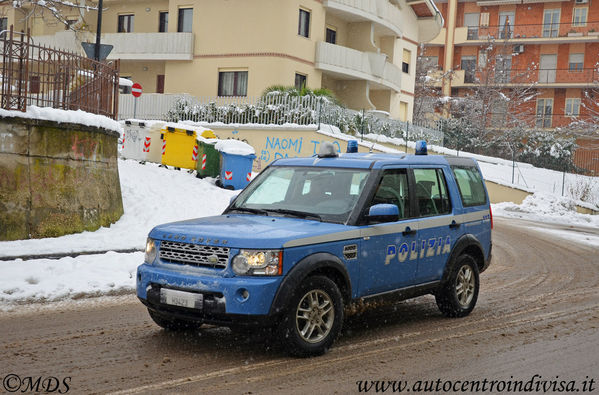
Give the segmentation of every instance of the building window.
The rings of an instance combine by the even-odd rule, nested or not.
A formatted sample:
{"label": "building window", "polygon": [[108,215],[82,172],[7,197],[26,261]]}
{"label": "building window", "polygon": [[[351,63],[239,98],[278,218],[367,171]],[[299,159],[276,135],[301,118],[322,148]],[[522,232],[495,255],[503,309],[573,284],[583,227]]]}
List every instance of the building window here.
{"label": "building window", "polygon": [[480,14],[478,13],[464,13],[464,26],[467,27],[467,40],[477,40],[478,38]]}
{"label": "building window", "polygon": [[476,78],[476,58],[473,56],[462,56],[461,61],[461,68],[464,72],[464,83],[474,83]]}
{"label": "building window", "polygon": [[573,17],[573,21],[572,26],[586,26],[587,20],[587,14],[588,10],[585,6],[585,8],[574,8]]}
{"label": "building window", "polygon": [[400,112],[399,110],[400,121],[406,122],[407,120],[408,122],[408,103],[406,102],[400,101]]}
{"label": "building window", "polygon": [[554,9],[548,9],[544,10],[543,29],[542,37],[558,37],[559,26],[560,12],[560,8]]}
{"label": "building window", "polygon": [[8,28],[8,18],[4,17],[2,18],[0,18],[0,38],[2,38],[6,35]]}
{"label": "building window", "polygon": [[495,73],[495,83],[510,83],[511,77],[511,73],[512,59],[510,55],[506,56],[496,56]]}
{"label": "building window", "polygon": [[218,96],[247,96],[248,71],[233,71],[231,72],[219,72],[219,77]]}
{"label": "building window", "polygon": [[540,98],[542,99],[537,99],[536,126],[540,128],[551,128],[552,115],[553,99],[546,99]]}
{"label": "building window", "polygon": [[411,51],[404,49],[403,52],[402,68],[402,72],[407,73],[411,72],[410,71],[409,68],[410,70]]}
{"label": "building window", "polygon": [[159,32],[168,32],[168,12],[159,12]]}
{"label": "building window", "polygon": [[569,71],[572,72],[581,72],[583,69],[584,53],[573,53],[569,55]]}
{"label": "building window", "polygon": [[300,35],[307,38],[309,37],[310,23],[310,12],[300,8],[299,13],[298,35]]}
{"label": "building window", "polygon": [[302,74],[296,73],[295,76],[295,88],[299,91],[306,87],[307,81],[307,76]]}
{"label": "building window", "polygon": [[133,32],[134,26],[134,15],[130,14],[126,15],[119,15],[118,18],[118,32]]}
{"label": "building window", "polygon": [[430,71],[439,69],[438,56],[424,56],[419,59],[418,58],[419,65],[421,65],[423,70],[428,71]]}
{"label": "building window", "polygon": [[499,12],[499,35],[501,39],[509,39],[513,38],[514,25],[515,17],[515,11],[507,11],[505,12]]}
{"label": "building window", "polygon": [[326,28],[326,41],[327,43],[336,44],[336,30],[330,28]]}
{"label": "building window", "polygon": [[164,93],[165,75],[157,75],[156,93]]}
{"label": "building window", "polygon": [[180,8],[178,11],[178,32],[192,32],[192,28],[193,10],[192,8]]}
{"label": "building window", "polygon": [[575,117],[579,116],[580,112],[580,107],[581,99],[579,98],[568,98],[566,99],[565,110],[565,114],[566,116]]}

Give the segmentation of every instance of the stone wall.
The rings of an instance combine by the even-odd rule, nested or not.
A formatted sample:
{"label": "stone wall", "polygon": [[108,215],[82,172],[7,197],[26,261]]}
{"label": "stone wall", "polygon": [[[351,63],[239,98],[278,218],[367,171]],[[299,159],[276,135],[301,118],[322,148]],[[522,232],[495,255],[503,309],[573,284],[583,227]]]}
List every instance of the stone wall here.
{"label": "stone wall", "polygon": [[92,231],[115,222],[122,216],[123,210],[117,160],[117,132],[81,125],[31,119],[0,117],[0,240],[12,240],[32,238],[53,237],[87,230]]}

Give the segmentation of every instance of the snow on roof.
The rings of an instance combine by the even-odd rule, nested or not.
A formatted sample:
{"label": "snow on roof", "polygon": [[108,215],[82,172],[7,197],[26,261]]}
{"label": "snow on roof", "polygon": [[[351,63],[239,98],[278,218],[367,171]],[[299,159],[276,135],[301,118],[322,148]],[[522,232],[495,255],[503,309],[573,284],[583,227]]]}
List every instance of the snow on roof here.
{"label": "snow on roof", "polygon": [[60,123],[72,123],[101,128],[118,132],[122,129],[120,123],[105,116],[90,113],[80,110],[65,110],[46,107],[40,107],[29,105],[26,112],[14,110],[8,110],[0,109],[0,117],[14,117],[53,121]]}
{"label": "snow on roof", "polygon": [[230,140],[221,140],[216,143],[215,148],[217,150],[228,154],[241,155],[250,155],[255,154],[254,148],[250,145],[242,141],[238,140],[228,139]]}

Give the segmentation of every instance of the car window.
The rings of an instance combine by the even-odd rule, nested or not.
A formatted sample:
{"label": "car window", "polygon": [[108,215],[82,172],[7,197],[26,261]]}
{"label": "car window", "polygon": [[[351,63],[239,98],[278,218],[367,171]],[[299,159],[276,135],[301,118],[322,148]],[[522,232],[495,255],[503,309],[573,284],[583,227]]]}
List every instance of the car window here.
{"label": "car window", "polygon": [[414,169],[415,189],[415,193],[418,204],[420,217],[447,214],[451,212],[451,206],[447,190],[446,181],[442,169],[434,169],[429,168],[425,169]]}
{"label": "car window", "polygon": [[457,182],[462,202],[464,207],[483,205],[487,203],[486,194],[481,174],[476,167],[452,167],[453,172]]}
{"label": "car window", "polygon": [[399,219],[408,218],[410,214],[409,205],[408,184],[407,173],[406,169],[394,169],[385,171],[378,185],[374,196],[370,206],[377,204],[392,204],[397,206],[399,210]]}
{"label": "car window", "polygon": [[242,209],[266,211],[271,215],[291,215],[312,214],[324,221],[342,223],[346,221],[358,200],[363,190],[365,182],[371,170],[360,169],[305,167],[274,167],[268,168],[238,196],[230,210]]}

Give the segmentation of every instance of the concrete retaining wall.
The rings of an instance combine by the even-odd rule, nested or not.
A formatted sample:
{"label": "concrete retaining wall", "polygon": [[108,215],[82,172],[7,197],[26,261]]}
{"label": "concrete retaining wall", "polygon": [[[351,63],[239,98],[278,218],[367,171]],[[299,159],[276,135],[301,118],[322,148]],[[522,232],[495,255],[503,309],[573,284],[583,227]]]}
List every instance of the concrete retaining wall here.
{"label": "concrete retaining wall", "polygon": [[115,222],[122,216],[123,210],[117,160],[117,149],[118,133],[88,126],[19,118],[0,118],[0,240],[12,240],[32,238],[53,237],[88,230],[92,231]]}
{"label": "concrete retaining wall", "polygon": [[[311,156],[318,153],[320,144],[325,141],[332,142],[335,147],[341,152],[345,152],[347,147],[347,141],[341,139],[337,139],[321,133],[317,133],[315,127],[295,128],[291,128],[283,126],[279,127],[272,127],[267,129],[258,127],[254,128],[245,126],[236,128],[229,125],[219,125],[205,124],[204,126],[213,130],[220,139],[226,139],[231,138],[243,140],[252,146],[256,151],[256,159],[254,162],[254,171],[259,171],[275,160],[277,159],[291,157],[304,157]],[[368,148],[364,146],[359,146],[359,152],[368,152]]]}

